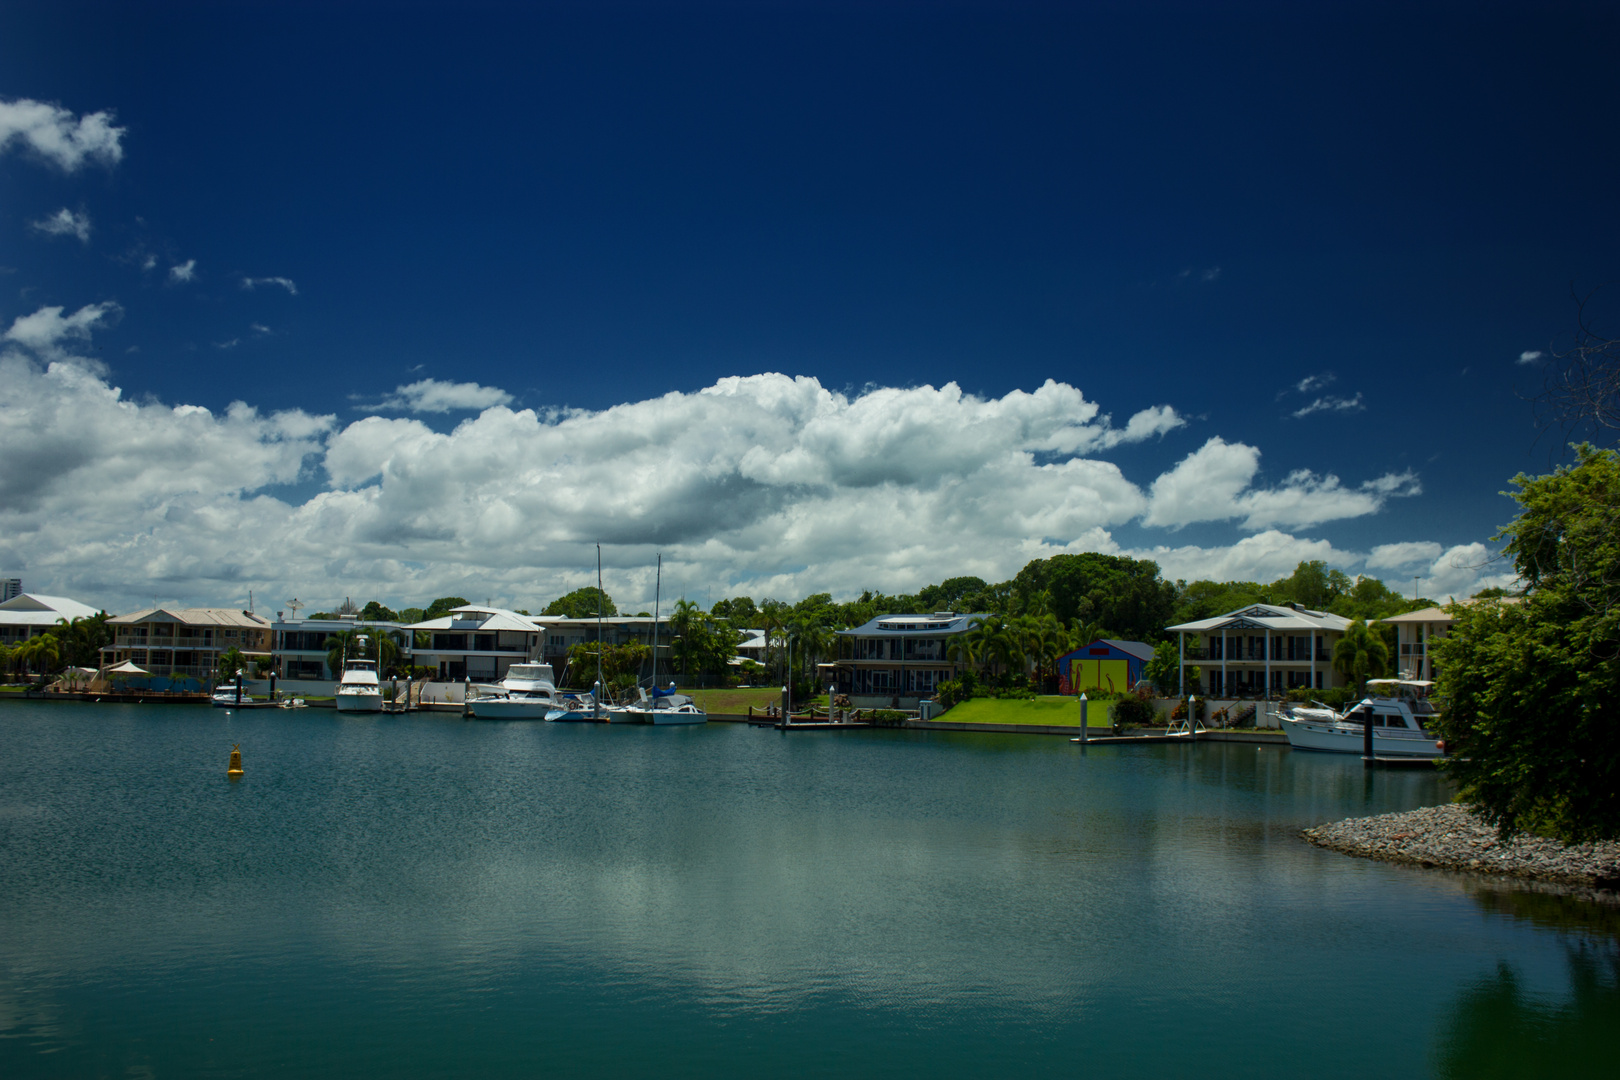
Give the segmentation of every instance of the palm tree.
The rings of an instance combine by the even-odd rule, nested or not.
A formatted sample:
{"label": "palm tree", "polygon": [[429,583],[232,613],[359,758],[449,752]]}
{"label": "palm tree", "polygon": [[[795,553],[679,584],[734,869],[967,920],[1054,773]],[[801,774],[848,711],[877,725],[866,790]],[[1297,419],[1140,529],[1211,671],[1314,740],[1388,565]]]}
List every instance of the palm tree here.
{"label": "palm tree", "polygon": [[1350,624],[1335,646],[1332,664],[1334,669],[1352,680],[1352,686],[1359,691],[1367,679],[1380,677],[1385,673],[1389,659],[1388,648],[1381,635],[1369,628],[1366,622],[1358,619]]}
{"label": "palm tree", "polygon": [[[681,660],[682,680],[690,686],[690,662],[694,652],[701,653],[703,644],[700,637],[702,610],[697,604],[683,597],[676,602],[669,620],[673,639],[671,652],[678,652]],[[656,659],[654,666],[656,683]]]}
{"label": "palm tree", "polygon": [[328,636],[326,643],[328,649],[327,666],[336,678],[341,678],[345,661],[352,659],[368,659],[377,661],[380,675],[397,664],[401,653],[399,645],[391,635],[376,627],[358,626],[353,629],[338,632]]}
{"label": "palm tree", "polygon": [[[765,633],[765,638],[762,653],[762,662],[769,673],[773,640],[780,641],[785,645],[787,628],[792,611],[780,601],[765,599],[759,607],[760,620]],[[780,656],[777,663],[780,669]]]}
{"label": "palm tree", "polygon": [[13,659],[26,670],[37,670],[41,673],[48,673],[56,670],[60,663],[60,648],[58,640],[54,634],[45,633],[27,639],[13,650]]}

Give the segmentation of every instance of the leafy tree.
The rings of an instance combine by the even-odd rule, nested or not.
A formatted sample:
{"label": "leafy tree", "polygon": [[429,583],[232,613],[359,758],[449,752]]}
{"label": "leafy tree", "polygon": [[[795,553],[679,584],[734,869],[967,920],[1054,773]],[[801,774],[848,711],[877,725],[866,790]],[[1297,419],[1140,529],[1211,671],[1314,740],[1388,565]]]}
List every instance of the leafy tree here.
{"label": "leafy tree", "polygon": [[926,612],[943,611],[975,611],[979,609],[970,605],[975,601],[980,601],[985,595],[988,585],[982,578],[971,576],[960,576],[947,579],[943,583],[926,587],[916,594],[921,610]]}
{"label": "leafy tree", "polygon": [[611,617],[618,613],[610,596],[593,585],[575,590],[551,602],[543,611],[542,615],[569,618],[593,618],[600,614],[605,617]]}
{"label": "leafy tree", "polygon": [[1157,687],[1162,695],[1177,695],[1180,690],[1180,657],[1177,643],[1172,641],[1163,641],[1156,646],[1154,655],[1145,666],[1144,676]]}
{"label": "leafy tree", "polygon": [[400,609],[397,613],[397,618],[393,620],[407,625],[425,621],[425,609],[417,607]]}
{"label": "leafy tree", "polygon": [[1367,679],[1381,677],[1387,669],[1390,653],[1387,645],[1380,634],[1363,620],[1358,619],[1351,622],[1335,645],[1332,663],[1334,670],[1350,678],[1353,687],[1361,688]]}
{"label": "leafy tree", "polygon": [[1439,686],[1446,704],[1440,725],[1450,756],[1447,766],[1463,797],[1507,837],[1525,830],[1550,835],[1567,843],[1620,837],[1620,655],[1620,461],[1615,452],[1580,445],[1577,463],[1541,477],[1515,476],[1520,515],[1498,533],[1527,590],[1518,603],[1495,599],[1450,607],[1454,626],[1436,646]]}
{"label": "leafy tree", "polygon": [[433,601],[423,614],[423,619],[417,621],[423,621],[440,617],[449,613],[456,608],[468,605],[470,601],[461,597],[442,597]]}
{"label": "leafy tree", "polygon": [[752,598],[744,596],[720,600],[713,605],[711,612],[715,617],[728,621],[735,629],[747,629],[755,626],[758,616],[758,610]]}
{"label": "leafy tree", "polygon": [[607,687],[633,685],[651,654],[651,647],[645,643],[632,641],[623,645],[601,644],[593,641],[576,644],[570,648],[567,672],[569,685],[578,689],[588,688],[596,679],[598,652],[600,648],[602,678]]}
{"label": "leafy tree", "polygon": [[360,617],[363,621],[374,622],[389,622],[398,621],[398,613],[393,610],[382,605],[375,599],[366,604],[360,613]]}

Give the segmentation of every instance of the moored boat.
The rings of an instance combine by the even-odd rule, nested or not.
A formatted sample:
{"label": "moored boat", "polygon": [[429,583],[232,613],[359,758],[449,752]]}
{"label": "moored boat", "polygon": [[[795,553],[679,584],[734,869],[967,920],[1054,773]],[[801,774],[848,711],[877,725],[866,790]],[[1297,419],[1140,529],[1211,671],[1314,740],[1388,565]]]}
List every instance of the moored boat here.
{"label": "moored boat", "polygon": [[483,719],[545,719],[558,702],[551,665],[537,664],[512,664],[501,683],[494,687],[481,688],[477,696],[469,698],[467,705],[472,716]]}
{"label": "moored boat", "polygon": [[382,711],[383,697],[377,670],[377,662],[372,660],[355,659],[346,661],[344,672],[335,694],[335,706],[338,711],[359,712],[378,712]]}
{"label": "moored boat", "polygon": [[1388,679],[1367,681],[1368,696],[1343,714],[1328,708],[1295,708],[1282,717],[1282,726],[1292,748],[1341,753],[1365,754],[1366,723],[1371,720],[1374,757],[1426,758],[1435,759],[1446,755],[1437,734],[1423,726],[1437,715],[1428,697],[1432,682]]}
{"label": "moored boat", "polygon": [[699,708],[688,695],[680,694],[675,691],[675,686],[672,682],[668,690],[653,689],[651,696],[642,691],[641,700],[625,708],[627,722],[662,725],[699,724],[708,722],[706,712]]}

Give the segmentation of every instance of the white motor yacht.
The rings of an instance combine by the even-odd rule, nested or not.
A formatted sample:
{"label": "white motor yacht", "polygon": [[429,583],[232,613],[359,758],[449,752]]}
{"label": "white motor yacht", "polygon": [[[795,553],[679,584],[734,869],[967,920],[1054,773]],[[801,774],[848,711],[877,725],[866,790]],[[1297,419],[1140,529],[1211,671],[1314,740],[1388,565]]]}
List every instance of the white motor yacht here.
{"label": "white motor yacht", "polygon": [[1281,718],[1283,728],[1292,748],[1363,755],[1365,751],[1365,723],[1370,717],[1373,727],[1373,753],[1375,757],[1440,758],[1446,754],[1437,735],[1425,727],[1437,715],[1429,696],[1433,683],[1426,681],[1384,679],[1367,681],[1368,696],[1343,714],[1326,707],[1292,709]]}
{"label": "white motor yacht", "polygon": [[486,719],[545,719],[559,703],[550,664],[513,664],[499,686],[481,688],[478,696],[469,698],[468,707],[474,717]]}
{"label": "white motor yacht", "polygon": [[346,661],[344,672],[335,694],[335,705],[337,710],[351,712],[381,712],[383,703],[383,695],[378,676],[377,662],[372,660],[353,659]]}

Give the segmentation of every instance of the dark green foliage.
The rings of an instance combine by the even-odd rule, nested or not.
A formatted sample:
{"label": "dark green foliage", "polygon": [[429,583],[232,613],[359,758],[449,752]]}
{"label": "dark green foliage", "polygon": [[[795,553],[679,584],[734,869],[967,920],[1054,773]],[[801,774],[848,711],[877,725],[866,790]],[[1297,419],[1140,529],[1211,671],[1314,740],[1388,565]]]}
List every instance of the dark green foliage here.
{"label": "dark green foliage", "polygon": [[961,576],[948,579],[940,584],[926,587],[916,594],[921,610],[927,612],[951,610],[961,612],[971,612],[981,610],[973,604],[987,601],[986,592],[989,586],[983,579],[971,576]]}
{"label": "dark green foliage", "polygon": [[100,667],[100,649],[113,643],[113,631],[105,624],[109,613],[102,611],[93,616],[76,618],[72,620],[58,619],[54,633],[58,643],[60,663],[70,666]]}
{"label": "dark green foliage", "polygon": [[1525,830],[1572,842],[1620,837],[1620,638],[1620,462],[1615,453],[1580,446],[1578,464],[1541,477],[1517,476],[1513,496],[1524,510],[1498,534],[1528,589],[1521,603],[1493,599],[1451,607],[1455,624],[1436,650],[1440,689],[1447,704],[1440,727],[1452,757],[1447,767],[1465,798],[1506,836]]}
{"label": "dark green foliage", "polygon": [[605,617],[617,615],[617,610],[609,596],[595,586],[588,586],[569,593],[553,601],[543,610],[542,615],[570,618],[593,618],[600,614]]}
{"label": "dark green foliage", "polygon": [[1152,561],[1092,553],[1060,555],[1027,564],[1012,581],[1013,593],[1028,599],[1046,594],[1044,602],[1064,625],[1072,625],[1076,620],[1100,623],[1115,635],[1130,640],[1159,640],[1175,609],[1176,587],[1160,578],[1158,565]]}
{"label": "dark green foliage", "polygon": [[461,597],[443,597],[433,601],[426,610],[421,621],[437,618],[448,613],[458,607],[465,606],[470,602],[466,599]]}
{"label": "dark green foliage", "polygon": [[373,622],[392,622],[398,620],[398,613],[393,610],[382,605],[377,600],[372,600],[365,605],[360,614],[360,618],[364,621]]}
{"label": "dark green foliage", "polygon": [[1158,723],[1158,714],[1146,694],[1140,694],[1133,692],[1122,696],[1110,706],[1109,715],[1114,725],[1120,729],[1148,726]]}

